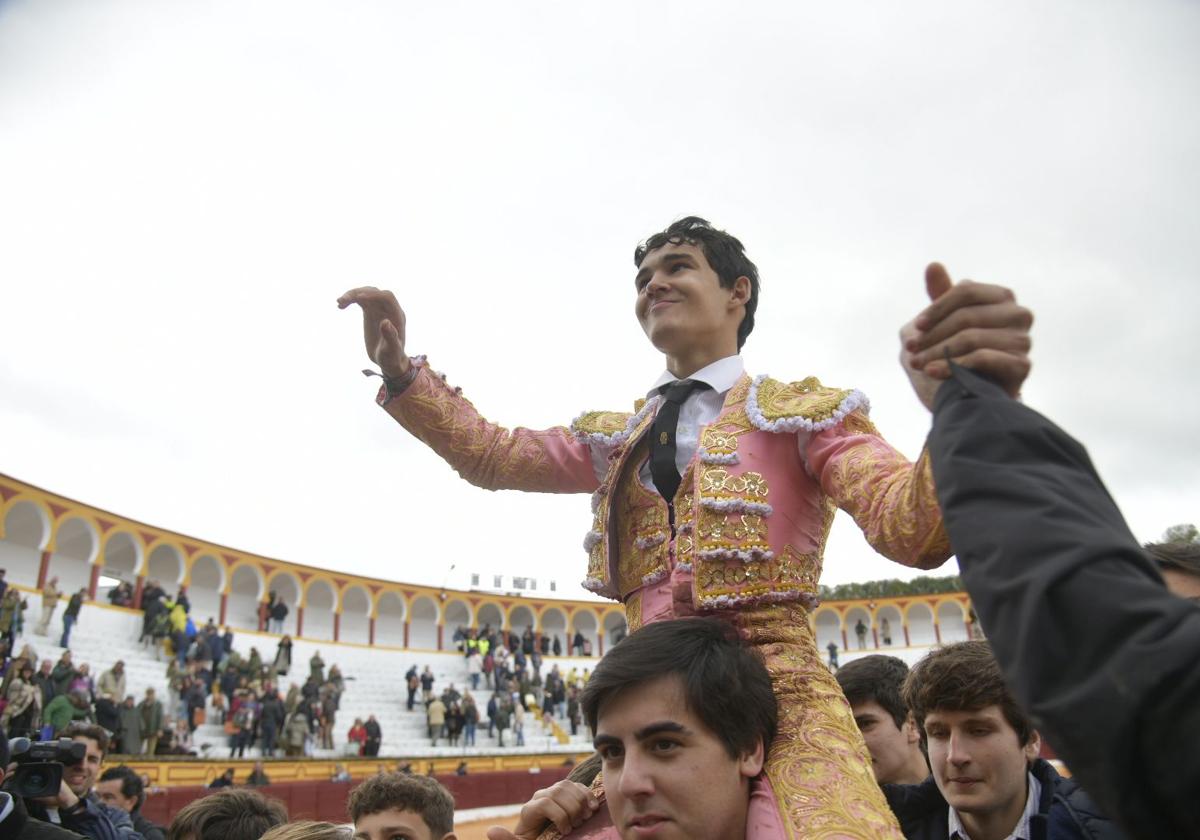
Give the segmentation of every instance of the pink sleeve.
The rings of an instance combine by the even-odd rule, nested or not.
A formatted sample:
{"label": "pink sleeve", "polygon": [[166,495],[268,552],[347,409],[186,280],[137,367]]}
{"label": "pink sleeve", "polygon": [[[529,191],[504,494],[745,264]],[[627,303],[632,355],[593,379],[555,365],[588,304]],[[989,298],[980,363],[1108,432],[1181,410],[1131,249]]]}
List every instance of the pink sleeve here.
{"label": "pink sleeve", "polygon": [[931,569],[942,565],[952,554],[937,501],[928,454],[924,450],[916,462],[911,462],[886,442],[866,417],[855,411],[833,428],[811,435],[803,453],[810,470],[819,481],[824,492],[853,517],[869,542],[879,553],[903,565]]}
{"label": "pink sleeve", "polygon": [[485,420],[468,400],[427,367],[422,366],[412,384],[400,395],[388,401],[382,389],[378,401],[391,416],[416,437],[430,447],[471,484],[488,490],[511,489],[539,492],[591,492],[599,486],[588,445],[577,440],[562,426],[539,432],[521,428],[509,430]]}

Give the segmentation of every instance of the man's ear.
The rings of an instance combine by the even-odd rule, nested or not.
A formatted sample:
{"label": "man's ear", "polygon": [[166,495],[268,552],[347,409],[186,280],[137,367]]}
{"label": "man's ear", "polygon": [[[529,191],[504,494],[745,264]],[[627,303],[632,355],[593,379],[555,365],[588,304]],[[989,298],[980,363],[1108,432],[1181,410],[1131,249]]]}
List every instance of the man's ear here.
{"label": "man's ear", "polygon": [[1024,746],[1023,751],[1028,763],[1031,763],[1039,757],[1041,749],[1041,742],[1040,733],[1036,730],[1032,730],[1029,739],[1028,743]]}
{"label": "man's ear", "polygon": [[915,721],[910,713],[907,717],[902,727],[905,732],[906,742],[911,745],[919,743],[921,739],[919,730],[916,725]]}
{"label": "man's ear", "polygon": [[756,742],[755,748],[749,752],[743,753],[738,762],[740,774],[747,778],[753,778],[761,772],[765,762],[765,750],[761,736]]}
{"label": "man's ear", "polygon": [[743,275],[736,278],[730,290],[731,294],[731,303],[743,305],[749,302],[752,291],[752,285],[750,280],[747,276]]}
{"label": "man's ear", "polygon": [[452,832],[444,834],[441,840],[457,840],[456,833]]}

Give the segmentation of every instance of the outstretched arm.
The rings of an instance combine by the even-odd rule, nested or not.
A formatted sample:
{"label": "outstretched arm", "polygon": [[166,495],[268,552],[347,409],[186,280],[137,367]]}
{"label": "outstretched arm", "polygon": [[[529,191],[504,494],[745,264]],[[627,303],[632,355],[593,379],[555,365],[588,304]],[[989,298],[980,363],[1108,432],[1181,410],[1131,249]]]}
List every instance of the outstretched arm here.
{"label": "outstretched arm", "polygon": [[598,486],[590,449],[562,426],[539,432],[521,428],[510,430],[487,421],[462,394],[428,369],[421,360],[410,360],[404,349],[404,314],[392,293],[370,287],[350,290],[337,301],[340,308],[358,304],[363,312],[364,338],[368,356],[380,367],[386,382],[378,401],[391,416],[444,459],[468,482],[488,490],[511,489],[544,492],[590,492]]}
{"label": "outstretched arm", "polygon": [[1041,731],[1103,809],[1139,838],[1200,837],[1200,702],[1200,608],[1171,594],[1131,533],[1081,445],[1047,419],[1008,397],[1005,388],[958,368],[939,391],[929,443],[941,506],[966,586],[1010,687]]}

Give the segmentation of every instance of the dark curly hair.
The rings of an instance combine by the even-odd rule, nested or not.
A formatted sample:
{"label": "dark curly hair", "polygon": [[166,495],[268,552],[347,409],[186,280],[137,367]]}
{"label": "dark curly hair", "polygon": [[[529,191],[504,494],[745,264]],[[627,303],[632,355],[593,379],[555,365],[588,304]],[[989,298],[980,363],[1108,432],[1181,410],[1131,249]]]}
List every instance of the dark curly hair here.
{"label": "dark curly hair", "polygon": [[724,231],[716,229],[706,220],[697,216],[687,216],[674,222],[664,230],[654,234],[636,247],[634,256],[635,266],[640,267],[647,254],[668,244],[689,244],[699,246],[710,266],[718,276],[722,288],[732,288],[738,277],[745,276],[751,281],[751,295],[745,304],[745,312],[737,334],[737,345],[740,350],[754,326],[754,317],[758,302],[760,285],[757,267],[746,255],[742,243],[735,237]]}

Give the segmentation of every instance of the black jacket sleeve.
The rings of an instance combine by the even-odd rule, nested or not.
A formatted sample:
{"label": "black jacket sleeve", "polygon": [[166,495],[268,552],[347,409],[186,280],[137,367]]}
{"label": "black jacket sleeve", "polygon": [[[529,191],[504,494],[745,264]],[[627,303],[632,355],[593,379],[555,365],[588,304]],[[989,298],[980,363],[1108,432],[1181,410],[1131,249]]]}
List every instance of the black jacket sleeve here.
{"label": "black jacket sleeve", "polygon": [[966,587],[1010,686],[1042,732],[1097,802],[1135,836],[1147,838],[1200,837],[1200,609],[1168,592],[1094,470],[1083,447],[1047,419],[1005,395],[1001,389],[969,371],[955,367],[953,377],[939,389],[929,446],[940,505]]}

